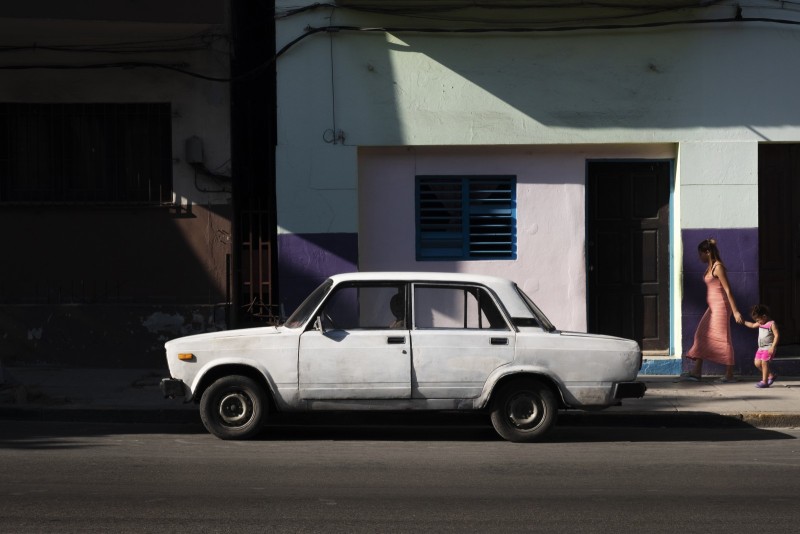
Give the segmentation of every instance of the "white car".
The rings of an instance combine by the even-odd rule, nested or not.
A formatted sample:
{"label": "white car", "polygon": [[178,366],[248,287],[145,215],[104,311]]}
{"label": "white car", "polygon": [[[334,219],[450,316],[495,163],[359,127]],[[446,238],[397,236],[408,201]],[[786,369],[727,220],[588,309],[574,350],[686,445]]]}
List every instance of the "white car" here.
{"label": "white car", "polygon": [[210,432],[223,439],[245,439],[259,432],[269,413],[332,410],[483,410],[490,413],[493,426],[504,439],[517,442],[536,441],[555,424],[558,408],[598,409],[617,404],[624,398],[644,396],[645,384],[635,381],[643,359],[637,342],[608,336],[558,331],[515,282],[500,278],[466,274],[377,272],[333,275],[312,292],[282,326],[225,331],[179,338],[165,343],[170,376],[160,382],[163,395],[199,402],[202,421]]}

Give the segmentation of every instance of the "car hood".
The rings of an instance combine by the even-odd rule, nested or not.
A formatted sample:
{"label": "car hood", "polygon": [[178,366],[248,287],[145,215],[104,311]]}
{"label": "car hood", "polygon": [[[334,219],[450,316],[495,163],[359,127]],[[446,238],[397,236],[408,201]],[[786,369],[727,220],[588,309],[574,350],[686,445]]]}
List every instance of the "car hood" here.
{"label": "car hood", "polygon": [[578,338],[593,339],[595,340],[625,342],[629,344],[635,345],[638,350],[638,344],[636,341],[625,338],[607,335],[581,332],[559,331],[558,335],[565,337]]}
{"label": "car hood", "polygon": [[259,336],[279,334],[285,331],[284,327],[267,326],[269,327],[263,327],[242,329],[221,331],[185,336],[171,340],[165,343],[165,347],[168,351],[176,346],[188,344],[193,344],[197,342],[206,343],[211,341],[234,338]]}

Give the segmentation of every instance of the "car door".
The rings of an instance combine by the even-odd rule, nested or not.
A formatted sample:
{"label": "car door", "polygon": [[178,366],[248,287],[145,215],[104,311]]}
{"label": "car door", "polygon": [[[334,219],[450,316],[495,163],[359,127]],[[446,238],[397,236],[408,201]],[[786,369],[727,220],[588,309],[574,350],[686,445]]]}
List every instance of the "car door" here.
{"label": "car door", "polygon": [[479,396],[488,377],[494,370],[513,361],[516,335],[491,293],[482,287],[469,285],[425,284],[413,284],[413,328],[411,332],[412,350],[412,397],[434,399],[473,398]]}
{"label": "car door", "polygon": [[298,362],[299,394],[302,399],[334,400],[357,399],[410,399],[411,388],[410,338],[405,316],[406,284],[359,282],[343,284],[334,289],[321,308],[315,327],[303,333],[300,339]]}

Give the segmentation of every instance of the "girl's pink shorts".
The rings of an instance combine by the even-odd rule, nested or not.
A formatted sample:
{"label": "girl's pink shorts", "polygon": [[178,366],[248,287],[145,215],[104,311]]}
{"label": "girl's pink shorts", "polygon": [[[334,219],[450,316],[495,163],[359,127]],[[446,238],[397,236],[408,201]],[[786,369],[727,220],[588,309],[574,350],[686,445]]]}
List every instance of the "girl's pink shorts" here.
{"label": "girl's pink shorts", "polygon": [[770,354],[768,349],[758,349],[755,355],[755,359],[758,360],[770,360],[773,356]]}

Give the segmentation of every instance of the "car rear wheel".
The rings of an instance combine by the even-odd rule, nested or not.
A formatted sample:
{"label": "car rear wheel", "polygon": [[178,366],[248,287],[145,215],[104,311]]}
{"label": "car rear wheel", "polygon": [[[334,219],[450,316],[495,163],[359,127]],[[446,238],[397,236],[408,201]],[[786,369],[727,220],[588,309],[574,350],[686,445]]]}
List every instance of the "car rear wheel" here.
{"label": "car rear wheel", "polygon": [[537,380],[527,379],[514,381],[501,386],[494,397],[491,410],[491,421],[498,434],[506,440],[514,442],[530,442],[540,440],[554,426],[557,416],[557,401],[552,390]]}
{"label": "car rear wheel", "polygon": [[266,415],[267,407],[266,394],[262,386],[250,378],[243,376],[234,375],[221,378],[212,383],[202,395],[200,405],[200,413],[203,424],[209,432],[222,439],[246,439],[252,437],[260,431]]}

